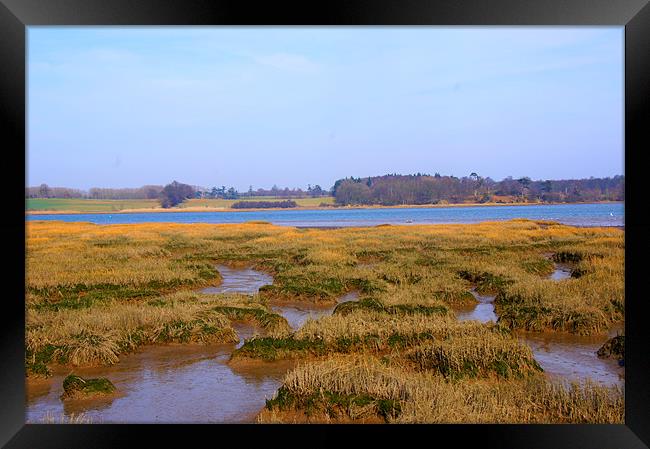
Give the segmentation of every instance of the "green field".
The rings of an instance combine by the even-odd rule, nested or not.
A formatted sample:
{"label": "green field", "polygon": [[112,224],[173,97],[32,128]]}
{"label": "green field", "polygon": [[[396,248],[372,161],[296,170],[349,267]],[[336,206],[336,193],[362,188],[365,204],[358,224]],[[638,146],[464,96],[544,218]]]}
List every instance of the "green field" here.
{"label": "green field", "polygon": [[[26,211],[63,211],[86,212],[115,212],[130,209],[149,209],[160,208],[159,200],[99,200],[75,198],[71,199],[57,198],[28,198],[26,202]],[[281,201],[287,198],[273,197],[259,197],[253,197],[236,200],[214,199],[190,199],[176,207],[181,209],[198,207],[213,208],[230,208],[232,204],[238,201]],[[301,198],[293,200],[301,207],[316,207],[323,203],[334,204],[334,197],[322,197],[320,198]]]}
{"label": "green field", "polygon": [[99,200],[75,198],[70,199],[62,198],[30,198],[26,200],[26,210],[33,211],[68,211],[91,212],[105,212],[118,211],[126,209],[155,208],[161,206],[157,200]]}
{"label": "green field", "polygon": [[[265,196],[254,196],[247,198],[243,198],[235,200],[217,199],[194,199],[188,200],[177,207],[181,208],[198,207],[225,207],[229,208],[234,203],[240,201],[282,201],[288,199],[286,198]],[[334,197],[321,197],[319,198],[296,198],[291,200],[295,201],[300,207],[316,207],[323,203],[330,204],[334,203]]]}

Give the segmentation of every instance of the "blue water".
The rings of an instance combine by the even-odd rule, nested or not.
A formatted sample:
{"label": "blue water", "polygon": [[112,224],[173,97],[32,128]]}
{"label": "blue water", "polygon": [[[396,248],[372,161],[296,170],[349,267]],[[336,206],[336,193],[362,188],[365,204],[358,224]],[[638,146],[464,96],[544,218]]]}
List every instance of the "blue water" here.
{"label": "blue water", "polygon": [[608,203],[606,204],[573,204],[551,205],[506,206],[448,207],[426,208],[387,208],[359,209],[349,208],[318,210],[288,210],[220,212],[164,212],[156,213],[72,214],[26,215],[26,220],[58,220],[72,222],[91,222],[97,224],[125,224],[151,222],[195,223],[240,223],[253,220],[260,220],[270,222],[274,224],[301,227],[330,227],[373,226],[381,224],[443,224],[506,220],[521,218],[556,221],[564,224],[582,226],[624,226],[624,203]]}

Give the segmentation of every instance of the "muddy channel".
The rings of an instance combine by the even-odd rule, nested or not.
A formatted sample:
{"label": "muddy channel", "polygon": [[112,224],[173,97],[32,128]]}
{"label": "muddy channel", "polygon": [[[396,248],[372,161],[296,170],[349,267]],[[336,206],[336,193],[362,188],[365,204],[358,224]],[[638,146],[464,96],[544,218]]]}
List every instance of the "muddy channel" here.
{"label": "muddy channel", "polygon": [[[261,331],[256,327],[236,321],[233,326],[241,340],[236,344],[204,345],[196,344],[175,344],[145,347],[134,353],[122,356],[115,366],[84,368],[54,367],[52,376],[47,379],[28,379],[26,386],[26,423],[38,423],[46,421],[59,422],[65,416],[82,414],[93,423],[255,423],[255,417],[281,385],[285,374],[294,366],[295,362],[289,361],[249,364],[229,364],[230,355],[248,339]],[[240,269],[218,266],[223,281],[219,286],[203,289],[201,293],[218,294],[225,293],[256,294],[262,286],[273,283],[273,278],[268,274],[248,268]],[[83,377],[106,377],[117,387],[118,395],[99,399],[61,400],[63,378],[73,372]],[[302,302],[274,304],[271,310],[285,317],[293,330],[299,329],[307,319],[331,314],[337,304],[321,305]],[[340,297],[338,302],[357,300],[358,295],[355,291]]]}
{"label": "muddy channel", "polygon": [[[619,366],[616,360],[599,358],[596,353],[601,346],[609,339],[624,332],[624,327],[622,323],[611,328],[606,335],[584,336],[564,333],[548,332],[539,333],[518,331],[514,334],[523,342],[531,347],[535,359],[550,378],[566,381],[584,382],[588,379],[603,385],[615,385],[624,386],[624,367]],[[496,322],[498,318],[495,312],[494,303],[495,296],[481,296],[473,288],[471,292],[477,300],[477,304],[467,307],[453,309],[459,321],[471,320],[477,320],[481,322]],[[556,263],[553,272],[549,275],[548,279],[560,282],[570,279],[572,267],[568,264]]]}

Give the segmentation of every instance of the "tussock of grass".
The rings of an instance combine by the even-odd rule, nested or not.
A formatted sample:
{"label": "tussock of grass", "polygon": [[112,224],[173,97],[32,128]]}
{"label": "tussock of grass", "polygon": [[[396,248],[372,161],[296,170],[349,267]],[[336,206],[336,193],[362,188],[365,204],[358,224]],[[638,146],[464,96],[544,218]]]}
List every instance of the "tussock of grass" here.
{"label": "tussock of grass", "polygon": [[476,285],[476,291],[480,294],[495,294],[503,290],[505,286],[512,283],[512,281],[501,276],[486,272],[478,272],[465,270],[461,270],[458,274],[462,278]]}
{"label": "tussock of grass", "polygon": [[269,361],[287,358],[318,357],[334,353],[370,352],[379,353],[411,347],[425,341],[456,337],[459,343],[469,336],[476,336],[481,339],[488,339],[494,334],[501,334],[504,330],[495,325],[484,325],[478,322],[458,322],[453,317],[421,315],[399,315],[357,310],[345,315],[335,315],[314,320],[308,320],[302,328],[290,336],[281,338],[256,338],[246,341],[243,346],[233,353],[232,358],[251,358]]}
{"label": "tussock of grass", "polygon": [[415,314],[428,315],[448,315],[449,309],[443,304],[433,306],[418,304],[405,304],[385,305],[373,298],[364,298],[358,301],[349,301],[338,304],[334,310],[334,314],[346,315],[354,311],[361,310],[369,310],[378,312],[382,312],[390,314],[399,314],[403,315],[407,314],[411,315]]}
{"label": "tussock of grass", "polygon": [[314,415],[316,420],[340,419],[358,419],[364,416],[364,411],[350,406],[363,401],[372,405],[365,409],[365,414],[382,416],[382,402],[384,411],[383,417],[389,422],[406,423],[622,423],[624,418],[623,391],[616,387],[608,388],[589,384],[568,386],[551,382],[537,375],[520,380],[493,380],[447,381],[443,377],[387,365],[372,357],[338,356],[324,361],[304,363],[288,373],[276,397],[267,402],[267,410],[261,413],[259,420],[266,423],[267,417],[282,423],[284,411],[290,417],[295,417],[297,412]]}
{"label": "tussock of grass", "polygon": [[323,340],[327,342],[331,342],[341,337],[353,338],[358,337],[362,338],[368,335],[376,335],[383,339],[387,339],[393,334],[404,335],[430,334],[438,338],[444,339],[452,336],[475,335],[480,336],[502,331],[496,326],[483,324],[473,321],[459,322],[451,315],[423,315],[419,314],[407,315],[387,314],[382,312],[363,310],[357,310],[344,315],[337,314],[320,318],[316,320],[309,320],[295,334],[295,338],[307,338],[313,340]]}
{"label": "tussock of grass", "polygon": [[61,399],[67,399],[85,397],[99,395],[108,395],[114,393],[116,390],[115,386],[106,378],[99,378],[85,379],[79,376],[71,374],[64,379],[63,384],[64,393],[62,394]]}
{"label": "tussock of grass", "polygon": [[455,338],[440,341],[436,340],[419,346],[410,355],[411,359],[415,362],[420,370],[431,370],[440,374],[445,377],[456,379],[466,377],[474,378],[495,376],[505,378],[519,378],[542,371],[540,367],[534,359],[530,348],[511,338],[498,334],[494,334],[488,337],[480,337],[466,336],[461,339]]}
{"label": "tussock of grass", "polygon": [[51,311],[30,311],[27,316],[26,364],[29,374],[48,375],[47,365],[54,363],[68,363],[76,366],[85,365],[109,365],[118,362],[120,354],[130,352],[145,344],[178,342],[183,343],[234,342],[238,339],[227,318],[211,308],[211,304],[182,301],[176,294],[164,306],[144,304],[122,304],[118,307],[110,306],[79,310]]}
{"label": "tussock of grass", "polygon": [[232,320],[241,321],[252,321],[264,329],[271,335],[285,335],[289,333],[291,329],[286,319],[278,314],[268,312],[258,308],[246,308],[227,306],[218,306],[212,309]]}

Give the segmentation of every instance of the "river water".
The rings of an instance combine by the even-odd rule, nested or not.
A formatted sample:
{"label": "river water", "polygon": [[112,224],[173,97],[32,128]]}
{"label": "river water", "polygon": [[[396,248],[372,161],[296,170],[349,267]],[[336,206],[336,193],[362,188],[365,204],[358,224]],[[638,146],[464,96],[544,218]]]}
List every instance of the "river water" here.
{"label": "river water", "polygon": [[485,221],[499,221],[520,218],[539,220],[551,220],[570,225],[581,226],[624,226],[624,203],[601,203],[599,204],[579,204],[500,206],[444,207],[414,208],[338,208],[319,210],[288,210],[201,212],[118,213],[112,214],[48,214],[26,215],[26,220],[58,220],[70,222],[89,222],[97,224],[121,224],[155,222],[194,223],[240,223],[256,220],[266,221],[278,225],[302,227],[332,227],[373,226],[381,224],[429,224],[474,223]]}

